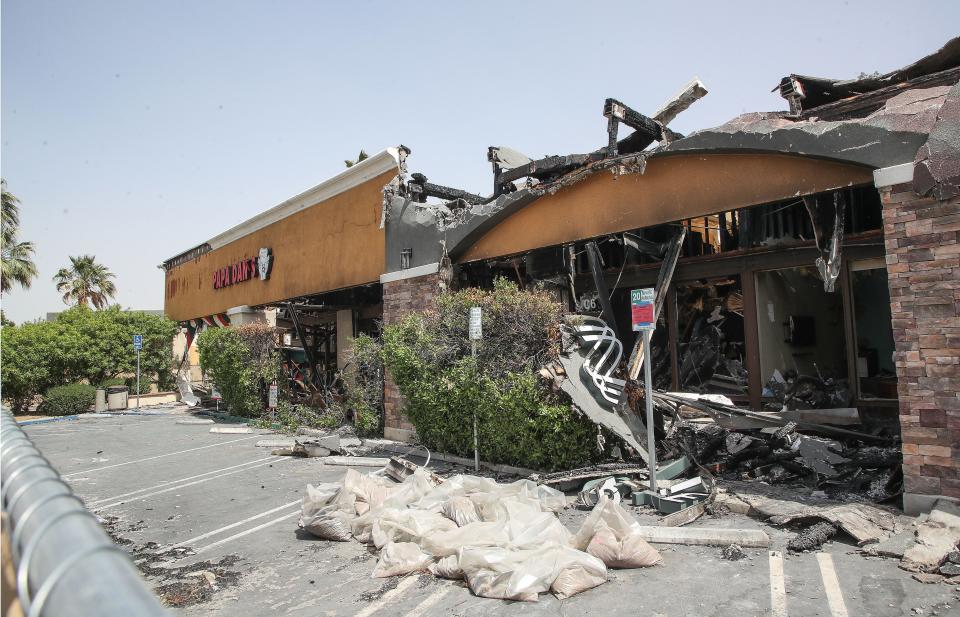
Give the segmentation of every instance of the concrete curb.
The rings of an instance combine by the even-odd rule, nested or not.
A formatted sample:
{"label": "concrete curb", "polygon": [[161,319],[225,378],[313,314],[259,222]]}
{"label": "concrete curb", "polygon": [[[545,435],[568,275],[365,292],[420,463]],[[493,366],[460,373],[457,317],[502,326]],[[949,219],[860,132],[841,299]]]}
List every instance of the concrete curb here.
{"label": "concrete curb", "polygon": [[[495,472],[520,476],[525,478],[534,475],[544,473],[529,469],[501,464],[495,464],[480,460],[481,467]],[[405,455],[417,455],[425,458],[425,449],[421,446],[408,446],[380,443],[382,449],[393,453]],[[430,451],[431,460],[434,460],[462,465],[472,469],[474,465],[474,460],[465,458],[450,454],[440,453]]]}
{"label": "concrete curb", "polygon": [[25,426],[37,424],[43,424],[69,420],[78,420],[80,416],[78,415],[69,415],[65,416],[62,416],[46,418],[42,418],[20,421],[17,423],[21,426]]}

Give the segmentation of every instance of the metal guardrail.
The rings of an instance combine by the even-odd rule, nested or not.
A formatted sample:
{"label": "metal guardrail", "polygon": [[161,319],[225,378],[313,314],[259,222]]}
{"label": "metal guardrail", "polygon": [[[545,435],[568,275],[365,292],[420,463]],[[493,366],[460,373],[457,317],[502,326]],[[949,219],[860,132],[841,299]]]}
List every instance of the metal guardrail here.
{"label": "metal guardrail", "polygon": [[99,523],[31,441],[9,412],[4,410],[0,419],[0,499],[10,522],[10,542],[17,574],[17,591],[23,611],[29,617],[69,617],[83,616],[128,617],[132,615],[149,617],[169,615],[146,584],[124,550],[115,545]]}

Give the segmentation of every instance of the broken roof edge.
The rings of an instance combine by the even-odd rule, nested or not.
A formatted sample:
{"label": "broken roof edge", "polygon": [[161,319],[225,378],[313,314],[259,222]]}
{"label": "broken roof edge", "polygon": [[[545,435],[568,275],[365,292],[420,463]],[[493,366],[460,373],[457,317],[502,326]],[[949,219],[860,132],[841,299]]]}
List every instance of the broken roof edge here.
{"label": "broken roof edge", "polygon": [[215,250],[303,210],[354,188],[390,170],[398,170],[400,166],[400,146],[389,147],[350,167],[328,179],[232,227],[208,240],[166,259],[160,267],[163,268],[180,257],[203,247],[210,247],[206,250]]}

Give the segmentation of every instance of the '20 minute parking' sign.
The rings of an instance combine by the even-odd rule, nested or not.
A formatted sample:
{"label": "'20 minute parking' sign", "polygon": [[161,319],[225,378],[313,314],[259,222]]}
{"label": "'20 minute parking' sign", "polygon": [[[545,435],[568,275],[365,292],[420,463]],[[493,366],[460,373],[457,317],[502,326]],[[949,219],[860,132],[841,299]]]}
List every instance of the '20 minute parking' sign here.
{"label": "'20 minute parking' sign", "polygon": [[631,301],[632,329],[635,331],[650,330],[654,330],[656,326],[654,316],[654,302],[655,292],[654,288],[644,288],[631,290]]}

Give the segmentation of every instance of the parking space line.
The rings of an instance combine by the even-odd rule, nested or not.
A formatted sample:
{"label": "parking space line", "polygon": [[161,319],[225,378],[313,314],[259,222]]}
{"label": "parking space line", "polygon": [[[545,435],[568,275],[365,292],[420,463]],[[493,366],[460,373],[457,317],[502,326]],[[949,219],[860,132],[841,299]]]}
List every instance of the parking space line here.
{"label": "parking space line", "polygon": [[297,510],[257,526],[212,543],[195,550],[194,554],[199,554],[215,547],[245,536],[288,519],[293,516],[300,514],[299,510]]}
{"label": "parking space line", "polygon": [[241,441],[258,438],[259,434],[251,436],[203,446],[188,449],[175,452],[167,453],[132,461],[99,467],[83,471],[69,473],[61,476],[63,479],[127,465],[139,463],[157,459],[209,448],[222,446]]}
{"label": "parking space line", "polygon": [[148,491],[156,489],[218,473],[268,460],[275,460],[272,456],[214,470],[188,477],[164,482],[153,486],[122,494],[89,502],[85,505],[92,507],[104,502],[117,500],[133,496]]}
{"label": "parking space line", "polygon": [[275,461],[270,460],[258,464],[230,471],[209,477],[147,493],[129,498],[115,501],[105,505],[97,506],[94,510],[99,511],[127,503],[137,501],[161,494],[181,489],[212,480],[261,467],[280,461]]}
{"label": "parking space line", "polygon": [[235,528],[243,524],[288,508],[303,503],[299,499],[277,507],[267,511],[236,522],[178,543],[168,547],[162,548],[157,550],[158,553],[184,546],[189,546],[195,542],[211,536],[218,535],[230,529]]}
{"label": "parking space line", "polygon": [[786,594],[785,587],[783,557],[781,551],[769,551],[770,577],[771,599],[771,615],[774,617],[787,617]]}
{"label": "parking space line", "polygon": [[378,600],[366,606],[354,615],[354,617],[367,617],[386,605],[398,596],[402,594],[418,580],[420,576],[412,575],[408,575],[393,589],[387,592]]}
{"label": "parking space line", "polygon": [[439,601],[445,595],[452,589],[452,585],[444,584],[444,586],[437,590],[405,615],[404,617],[419,617],[422,615]]}
{"label": "parking space line", "polygon": [[831,613],[833,617],[849,617],[845,604],[839,582],[833,562],[831,554],[821,552],[816,555],[828,601]]}

